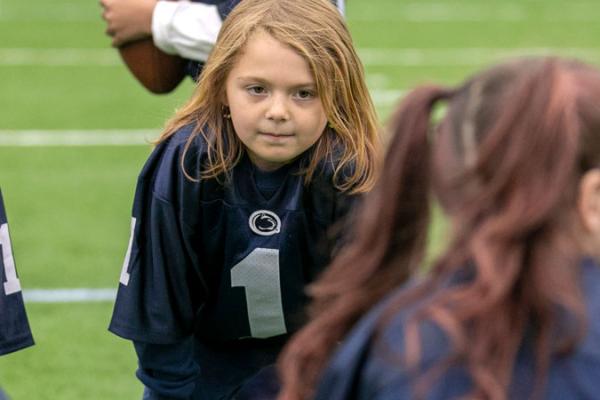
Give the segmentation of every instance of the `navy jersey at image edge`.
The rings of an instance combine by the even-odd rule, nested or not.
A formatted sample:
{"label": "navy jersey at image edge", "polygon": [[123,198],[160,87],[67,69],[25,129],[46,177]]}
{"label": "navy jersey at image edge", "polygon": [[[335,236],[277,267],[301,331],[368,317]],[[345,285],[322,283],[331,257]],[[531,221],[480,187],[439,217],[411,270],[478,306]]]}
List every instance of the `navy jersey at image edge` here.
{"label": "navy jersey at image edge", "polygon": [[7,218],[1,191],[0,192],[0,284],[0,355],[7,354],[30,346],[34,344],[25,309],[19,280],[16,271],[10,238]]}

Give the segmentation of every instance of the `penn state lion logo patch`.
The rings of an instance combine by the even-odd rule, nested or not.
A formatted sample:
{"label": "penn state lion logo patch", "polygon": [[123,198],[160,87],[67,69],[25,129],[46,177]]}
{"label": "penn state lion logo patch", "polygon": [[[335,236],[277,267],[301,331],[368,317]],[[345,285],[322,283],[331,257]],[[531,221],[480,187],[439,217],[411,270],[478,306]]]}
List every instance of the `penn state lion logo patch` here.
{"label": "penn state lion logo patch", "polygon": [[281,220],[274,212],[266,210],[259,210],[252,213],[249,218],[249,226],[251,230],[255,233],[259,235],[266,236],[270,236],[276,234],[280,232],[281,224]]}

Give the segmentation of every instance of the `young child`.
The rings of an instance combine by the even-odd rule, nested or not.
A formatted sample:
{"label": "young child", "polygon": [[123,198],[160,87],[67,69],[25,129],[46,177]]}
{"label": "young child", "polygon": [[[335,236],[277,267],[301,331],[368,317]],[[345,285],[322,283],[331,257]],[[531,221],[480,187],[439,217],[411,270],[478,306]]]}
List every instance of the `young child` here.
{"label": "young child", "polygon": [[109,330],[134,342],[139,360],[138,376],[146,386],[146,398],[226,399],[263,367],[273,363],[289,335],[303,322],[304,288],[328,263],[336,241],[326,234],[347,212],[355,196],[370,189],[376,179],[379,142],[376,116],[364,79],[364,73],[345,23],[336,8],[327,0],[243,0],[224,23],[192,99],[171,120],[140,175],[134,201],[130,243],[120,280],[121,284]]}
{"label": "young child", "polygon": [[[600,374],[600,270],[600,70],[577,61],[549,57],[519,59],[487,69],[454,90],[426,85],[408,94],[393,120],[393,136],[381,181],[365,201],[355,224],[354,241],[343,249],[311,291],[314,296],[313,318],[283,352],[281,364],[284,383],[279,399],[462,399],[597,399]],[[428,226],[429,193],[432,188],[453,226],[452,239],[428,276],[405,283],[409,274],[421,267]],[[439,100],[447,100],[447,112],[435,129],[430,128],[431,111]],[[357,324],[359,317],[381,300],[380,304]],[[345,338],[345,343],[336,349],[336,343]]]}
{"label": "young child", "polygon": [[[0,280],[1,283],[0,287],[0,356],[34,345],[34,343],[27,318],[22,296],[20,282],[17,275],[12,251],[12,247],[8,227],[8,223],[1,191],[0,192]],[[6,399],[6,396],[0,388],[0,400]]]}

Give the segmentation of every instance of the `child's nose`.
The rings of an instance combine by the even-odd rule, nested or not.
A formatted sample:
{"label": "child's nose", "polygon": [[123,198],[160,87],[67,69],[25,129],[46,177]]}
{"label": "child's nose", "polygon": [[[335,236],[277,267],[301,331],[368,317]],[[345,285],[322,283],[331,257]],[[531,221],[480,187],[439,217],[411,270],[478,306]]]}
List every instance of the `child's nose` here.
{"label": "child's nose", "polygon": [[275,94],[271,97],[271,101],[267,110],[266,114],[266,118],[271,120],[280,121],[284,121],[289,119],[289,112],[288,101],[287,96]]}

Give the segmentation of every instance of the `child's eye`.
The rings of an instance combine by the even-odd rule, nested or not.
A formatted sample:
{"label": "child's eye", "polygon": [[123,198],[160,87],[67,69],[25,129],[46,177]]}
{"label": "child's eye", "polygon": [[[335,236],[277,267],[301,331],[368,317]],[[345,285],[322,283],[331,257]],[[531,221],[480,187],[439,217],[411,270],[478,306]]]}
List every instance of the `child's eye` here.
{"label": "child's eye", "polygon": [[303,89],[304,90],[300,90],[296,93],[296,97],[300,99],[306,100],[307,99],[311,99],[315,97],[315,95],[314,91]]}
{"label": "child's eye", "polygon": [[266,89],[264,87],[260,86],[251,86],[246,89],[250,94],[257,95],[261,95],[265,93],[266,91]]}

